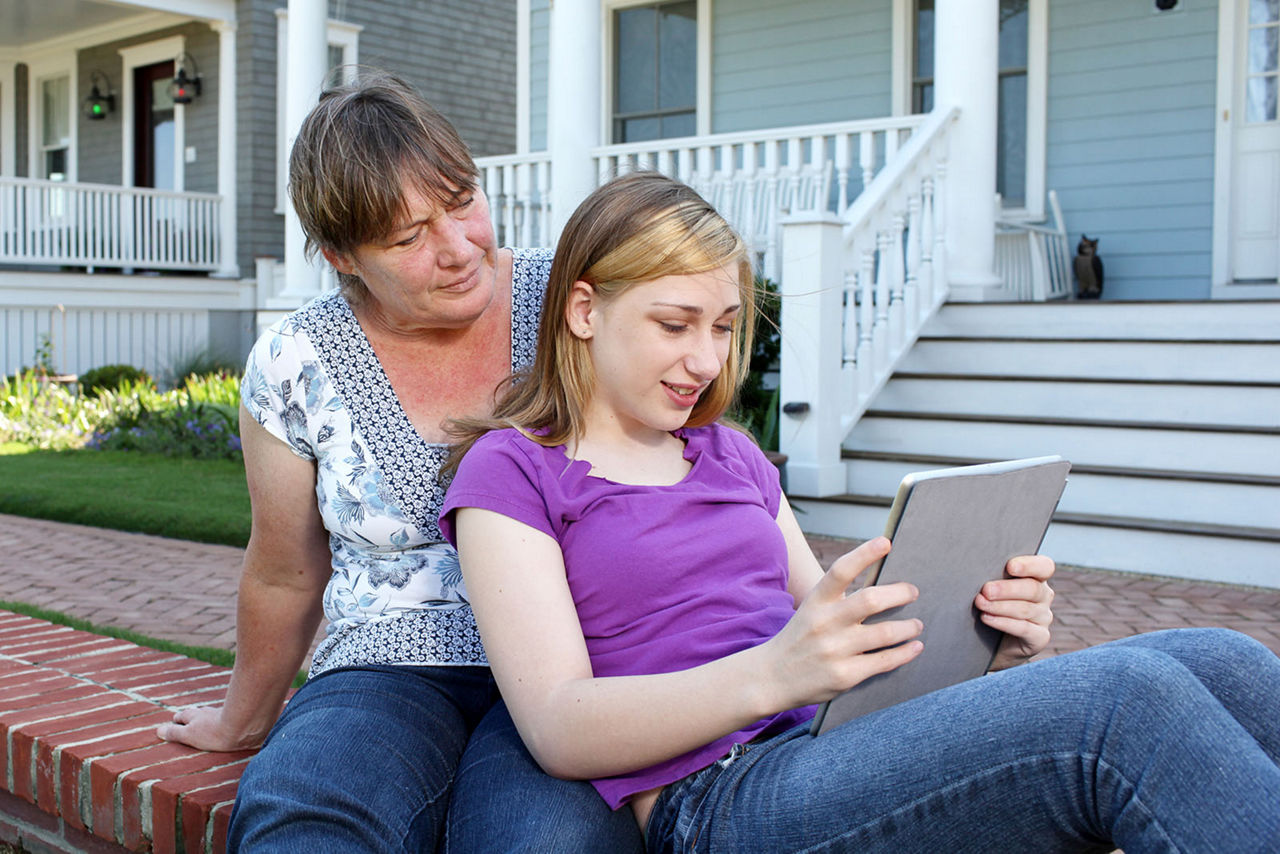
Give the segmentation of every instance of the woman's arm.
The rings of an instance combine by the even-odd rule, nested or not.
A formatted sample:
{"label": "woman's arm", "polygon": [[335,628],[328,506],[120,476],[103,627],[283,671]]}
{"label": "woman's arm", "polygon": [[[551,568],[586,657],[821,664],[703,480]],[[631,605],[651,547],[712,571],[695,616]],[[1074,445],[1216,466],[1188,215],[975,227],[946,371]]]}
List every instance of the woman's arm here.
{"label": "woman's arm", "polygon": [[234,750],[259,746],[278,716],[286,694],[311,645],[321,617],[320,602],[331,571],[328,539],[316,504],[316,465],[293,454],[285,444],[268,432],[242,407],[240,413],[241,438],[252,510],[252,528],[239,587],[237,609],[236,659],[225,702],[220,708],[183,709],[174,714],[174,722],[159,726],[159,737],[206,750]]}
{"label": "woman's arm", "polygon": [[548,535],[492,511],[465,507],[456,511],[457,542],[469,595],[493,671],[521,735],[538,762],[553,776],[587,779],[629,772],[674,757],[782,710],[828,699],[863,679],[898,666],[919,653],[919,643],[904,643],[920,631],[918,621],[891,621],[863,626],[866,616],[910,601],[916,593],[909,584],[888,585],[846,597],[842,593],[859,570],[882,555],[888,541],[875,540],[843,558],[815,585],[783,632],[763,644],[686,671],[643,676],[595,678],[567,581],[560,546]]}

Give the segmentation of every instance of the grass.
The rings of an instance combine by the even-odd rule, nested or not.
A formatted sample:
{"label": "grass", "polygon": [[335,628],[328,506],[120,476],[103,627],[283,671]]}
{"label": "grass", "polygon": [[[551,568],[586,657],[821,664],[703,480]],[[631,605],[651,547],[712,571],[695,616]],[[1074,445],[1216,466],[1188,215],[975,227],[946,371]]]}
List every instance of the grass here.
{"label": "grass", "polygon": [[197,460],[126,451],[45,451],[14,443],[0,444],[0,509],[2,513],[151,534],[180,539],[245,547],[250,529],[250,508],[242,462],[229,460]]}

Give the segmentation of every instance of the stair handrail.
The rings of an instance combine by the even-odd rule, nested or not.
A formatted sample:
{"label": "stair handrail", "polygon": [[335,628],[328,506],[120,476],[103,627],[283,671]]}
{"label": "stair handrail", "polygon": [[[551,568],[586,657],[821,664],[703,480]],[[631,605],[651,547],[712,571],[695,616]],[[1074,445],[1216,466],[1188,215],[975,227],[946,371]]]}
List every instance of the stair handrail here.
{"label": "stair handrail", "polygon": [[846,492],[845,471],[839,455],[842,443],[919,334],[920,329],[944,302],[948,291],[945,264],[945,183],[949,130],[960,112],[955,107],[933,112],[840,216],[817,212],[795,215],[784,222],[783,250],[779,450],[787,456],[788,491],[816,498]]}
{"label": "stair handrail", "polygon": [[945,209],[943,201],[949,131],[959,115],[958,107],[934,111],[845,213],[843,219],[846,256],[843,329],[841,355],[847,400],[841,416],[841,439],[847,436],[917,339],[921,329],[946,300],[948,289],[945,268]]}

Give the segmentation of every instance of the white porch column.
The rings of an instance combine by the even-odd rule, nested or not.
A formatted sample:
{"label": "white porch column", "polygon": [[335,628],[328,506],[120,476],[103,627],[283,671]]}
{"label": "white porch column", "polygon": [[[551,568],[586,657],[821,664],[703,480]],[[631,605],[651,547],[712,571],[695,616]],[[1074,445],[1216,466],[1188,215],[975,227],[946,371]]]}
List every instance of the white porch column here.
{"label": "white porch column", "polygon": [[574,209],[597,185],[591,150],[600,144],[601,112],[601,0],[553,0],[550,15],[550,38],[548,126],[548,150],[551,162],[552,240],[557,239],[564,224]]}
{"label": "white porch column", "polygon": [[[305,117],[316,103],[327,68],[327,0],[289,0],[287,28],[287,70],[285,115],[287,150],[291,150],[293,142]],[[275,307],[297,306],[321,292],[321,271],[318,264],[307,261],[304,250],[305,240],[296,211],[289,203],[285,210],[285,288],[273,302],[286,303],[292,305],[271,305]]]}
{"label": "white porch column", "polygon": [[784,411],[779,417],[779,450],[789,458],[786,464],[788,493],[816,498],[846,492],[846,473],[839,454],[843,436],[840,429],[843,408],[840,355],[843,281],[843,220],[835,214],[819,212],[793,215],[782,224],[781,349],[780,401]]}
{"label": "white porch column", "polygon": [[956,106],[961,110],[950,136],[946,222],[947,265],[951,300],[981,300],[999,287],[1000,279],[994,274],[994,244],[998,89],[999,3],[995,0],[949,0],[935,4],[935,109]]}
{"label": "white porch column", "polygon": [[239,278],[238,256],[237,211],[237,106],[239,97],[236,72],[237,62],[236,39],[237,27],[234,22],[216,21],[209,25],[219,36],[218,136],[217,189],[222,199],[220,214],[221,257],[217,277]]}
{"label": "white porch column", "polygon": [[14,177],[16,173],[16,88],[15,62],[11,60],[0,60],[0,176]]}

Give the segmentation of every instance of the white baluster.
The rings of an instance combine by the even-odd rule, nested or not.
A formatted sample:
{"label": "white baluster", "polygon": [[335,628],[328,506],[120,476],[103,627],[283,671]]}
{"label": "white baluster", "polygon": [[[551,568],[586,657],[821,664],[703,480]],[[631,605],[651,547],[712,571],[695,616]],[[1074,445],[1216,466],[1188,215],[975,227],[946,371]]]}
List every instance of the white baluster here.
{"label": "white baluster", "polygon": [[935,305],[944,301],[949,291],[949,282],[947,278],[946,227],[946,201],[945,197],[947,164],[945,160],[940,159],[936,165],[933,203],[935,228],[934,233],[933,271],[933,297]]}
{"label": "white baluster", "polygon": [[862,403],[863,397],[869,395],[874,379],[876,370],[874,340],[874,275],[875,265],[874,234],[868,234],[865,239],[870,243],[872,248],[864,248],[860,253],[861,263],[858,272],[859,298],[859,337],[856,354],[859,378],[859,391],[858,404]]}
{"label": "white baluster", "polygon": [[762,204],[764,208],[766,241],[763,274],[766,278],[776,281],[778,277],[778,242],[780,227],[778,222],[780,205],[778,180],[779,164],[779,143],[775,140],[765,142],[763,170],[765,174],[764,197]]}
{"label": "white baluster", "polygon": [[503,167],[502,185],[503,189],[503,238],[506,245],[513,245],[517,238],[515,217],[516,199],[516,186],[515,168],[513,164],[508,164]]}
{"label": "white baluster", "polygon": [[874,151],[874,131],[864,131],[859,134],[860,140],[860,162],[862,182],[862,188],[864,192],[870,185],[875,176]]}
{"label": "white baluster", "polygon": [[736,225],[741,236],[746,240],[754,262],[754,254],[764,249],[761,245],[762,237],[758,213],[757,184],[757,152],[755,143],[748,142],[743,144],[740,180],[743,191],[743,198],[740,220]]}
{"label": "white baluster", "polygon": [[920,264],[917,278],[918,292],[922,317],[932,310],[935,292],[932,261],[934,249],[933,235],[934,229],[933,194],[933,178],[927,175],[922,181],[921,193],[920,230]]}
{"label": "white baluster", "polygon": [[837,213],[843,215],[849,204],[848,188],[850,164],[850,135],[846,133],[840,133],[835,136],[834,157],[834,166],[838,190]]}
{"label": "white baluster", "polygon": [[890,283],[892,263],[890,257],[892,242],[892,237],[888,229],[876,228],[877,261],[875,283],[875,317],[873,331],[875,354],[874,360],[878,370],[880,366],[888,363],[891,350],[890,323]]}
{"label": "white baluster", "polygon": [[891,350],[895,357],[902,349],[905,342],[905,310],[903,289],[905,282],[903,267],[903,234],[905,226],[905,218],[901,213],[897,213],[891,218],[890,239],[890,251],[892,259],[889,265],[890,281],[890,297],[889,314]]}
{"label": "white baluster", "polygon": [[859,340],[857,294],[857,269],[846,269],[844,284],[842,352],[842,365],[856,365]]}
{"label": "white baluster", "polygon": [[918,295],[918,273],[921,260],[920,225],[920,197],[915,191],[908,196],[906,266],[904,289],[904,311],[908,332],[913,336],[921,321],[921,310]]}
{"label": "white baluster", "polygon": [[531,165],[527,163],[519,163],[516,168],[516,192],[518,207],[516,219],[519,234],[518,243],[511,244],[524,247],[532,245],[533,218],[531,208]]}
{"label": "white baluster", "polygon": [[551,185],[550,160],[542,160],[537,165],[537,180],[538,196],[540,200],[538,247],[549,247],[553,245],[553,238],[551,232],[551,196],[550,191]]}

